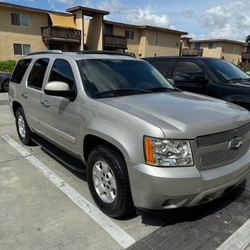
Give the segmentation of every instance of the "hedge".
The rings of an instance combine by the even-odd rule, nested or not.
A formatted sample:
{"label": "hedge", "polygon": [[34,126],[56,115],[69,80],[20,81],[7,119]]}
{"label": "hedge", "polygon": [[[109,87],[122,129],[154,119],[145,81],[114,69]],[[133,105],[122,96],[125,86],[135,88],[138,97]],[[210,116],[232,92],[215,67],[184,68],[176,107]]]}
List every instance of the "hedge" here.
{"label": "hedge", "polygon": [[0,61],[0,71],[5,72],[12,72],[16,64],[16,61],[12,60],[9,60],[5,61]]}

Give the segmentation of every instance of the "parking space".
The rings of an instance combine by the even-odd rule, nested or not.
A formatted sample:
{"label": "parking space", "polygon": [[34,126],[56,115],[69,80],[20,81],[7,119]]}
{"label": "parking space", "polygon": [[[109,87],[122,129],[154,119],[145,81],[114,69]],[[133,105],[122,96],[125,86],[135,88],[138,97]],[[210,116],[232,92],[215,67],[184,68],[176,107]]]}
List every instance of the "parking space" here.
{"label": "parking space", "polygon": [[[140,211],[134,217],[121,220],[113,220],[98,212],[90,195],[84,175],[68,169],[44,151],[39,146],[29,147],[22,146],[16,134],[14,119],[10,113],[6,94],[0,94],[0,234],[0,249],[122,249],[128,247],[132,249],[214,249],[220,245],[244,224],[250,217],[250,177],[249,175],[246,184],[232,194],[210,204],[201,207],[156,213]],[[19,144],[22,148],[17,148]]]}
{"label": "parking space", "polygon": [[[20,145],[20,142],[16,134],[14,120],[10,113],[9,108],[6,104],[7,95],[1,96],[0,105],[0,178],[0,202],[1,210],[0,215],[1,241],[1,245],[6,249],[13,249],[17,246],[22,246],[26,249],[34,249],[35,247],[47,249],[64,247],[68,249],[82,249],[82,245],[88,249],[100,249],[104,247],[108,249],[119,249],[124,247],[116,240],[88,215],[78,207],[60,190],[36,169],[25,157],[18,153],[17,149],[8,144],[2,137],[6,135]],[[31,147],[20,146],[39,161],[46,166],[83,197],[94,204],[90,195],[84,175],[67,169],[45,152],[39,146]],[[154,226],[149,226],[141,223],[141,217],[137,216],[126,220],[114,221],[119,228],[133,239],[130,243],[133,243],[159,228],[160,225]]]}

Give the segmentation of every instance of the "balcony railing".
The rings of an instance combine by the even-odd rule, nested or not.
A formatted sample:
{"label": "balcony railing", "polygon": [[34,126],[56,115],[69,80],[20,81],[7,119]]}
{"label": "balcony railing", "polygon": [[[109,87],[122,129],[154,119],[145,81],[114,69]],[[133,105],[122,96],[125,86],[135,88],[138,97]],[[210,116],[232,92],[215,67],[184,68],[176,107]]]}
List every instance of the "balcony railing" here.
{"label": "balcony railing", "polygon": [[250,52],[243,52],[242,54],[242,58],[250,59]]}
{"label": "balcony railing", "polygon": [[193,48],[183,48],[182,51],[182,56],[202,56],[203,54],[203,49]]}
{"label": "balcony railing", "polygon": [[126,37],[120,36],[104,35],[104,49],[105,47],[114,48],[127,49],[127,41]]}
{"label": "balcony railing", "polygon": [[81,43],[81,30],[65,28],[61,27],[54,27],[51,26],[47,27],[43,27],[41,28],[42,36],[43,41],[46,43],[54,41],[63,42],[77,43]]}

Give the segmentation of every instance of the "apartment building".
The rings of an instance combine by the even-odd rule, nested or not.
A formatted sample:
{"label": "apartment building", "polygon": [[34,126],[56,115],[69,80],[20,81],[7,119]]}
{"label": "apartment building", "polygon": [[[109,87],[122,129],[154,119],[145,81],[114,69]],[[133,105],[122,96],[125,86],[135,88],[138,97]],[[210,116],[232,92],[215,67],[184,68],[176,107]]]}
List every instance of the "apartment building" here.
{"label": "apartment building", "polygon": [[16,60],[29,53],[41,50],[54,49],[59,49],[65,51],[92,50],[111,50],[128,52],[139,57],[167,55],[179,55],[180,51],[180,36],[188,34],[185,32],[150,26],[140,26],[114,22],[105,20],[105,16],[110,14],[108,11],[100,10],[79,6],[73,7],[66,10],[66,12],[59,12],[28,7],[4,2],[0,2],[0,60],[7,60],[11,59]]}
{"label": "apartment building", "polygon": [[217,58],[224,59],[237,65],[239,65],[242,61],[242,54],[245,50],[247,45],[243,42],[233,40],[223,39],[218,39],[198,40],[194,40],[188,37],[184,38],[182,38],[182,55],[185,56],[196,56],[213,57]]}
{"label": "apartment building", "polygon": [[180,51],[180,36],[188,33],[179,31],[163,28],[145,25],[141,26],[137,25],[133,25],[109,21],[104,21],[104,49],[120,49],[128,52],[133,54],[138,57],[166,56],[168,55],[171,56],[179,55]]}

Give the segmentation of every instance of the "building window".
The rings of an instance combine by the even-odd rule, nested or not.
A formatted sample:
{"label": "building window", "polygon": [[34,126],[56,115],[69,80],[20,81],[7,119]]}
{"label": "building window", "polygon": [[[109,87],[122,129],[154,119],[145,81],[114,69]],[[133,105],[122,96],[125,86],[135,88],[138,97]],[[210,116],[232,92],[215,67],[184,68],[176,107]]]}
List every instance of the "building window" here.
{"label": "building window", "polygon": [[31,45],[29,44],[18,44],[14,43],[13,45],[14,51],[14,55],[28,55],[31,51]]}
{"label": "building window", "polygon": [[106,35],[111,35],[112,37],[113,33],[113,25],[107,25],[106,23],[104,31],[105,36]]}
{"label": "building window", "polygon": [[29,27],[29,17],[27,15],[21,14],[11,13],[11,24],[17,26]]}
{"label": "building window", "polygon": [[126,40],[127,39],[134,40],[134,31],[130,31],[126,30],[125,33]]}
{"label": "building window", "polygon": [[215,49],[217,47],[216,44],[213,43],[209,43],[208,48],[211,49]]}
{"label": "building window", "polygon": [[200,49],[200,43],[196,42],[192,42],[190,46],[191,49]]}
{"label": "building window", "polygon": [[155,46],[159,45],[159,34],[157,33],[156,32],[154,45],[157,45]]}

